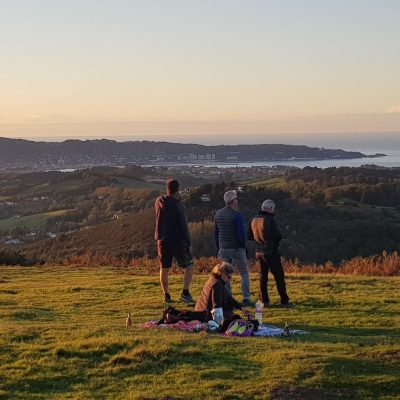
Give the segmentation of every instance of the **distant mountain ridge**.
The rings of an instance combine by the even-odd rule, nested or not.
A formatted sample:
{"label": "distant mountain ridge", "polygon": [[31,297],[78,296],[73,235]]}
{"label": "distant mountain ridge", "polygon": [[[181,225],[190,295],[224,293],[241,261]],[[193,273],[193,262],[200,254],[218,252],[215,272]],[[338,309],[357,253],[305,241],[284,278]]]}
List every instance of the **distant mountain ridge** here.
{"label": "distant mountain ridge", "polygon": [[0,169],[31,169],[72,168],[96,165],[125,165],[131,163],[141,164],[192,163],[206,164],[210,162],[237,162],[280,161],[299,159],[312,159],[316,160],[337,159],[350,159],[366,157],[366,155],[360,152],[310,147],[302,145],[266,144],[242,145],[207,145],[146,141],[134,141],[120,142],[105,139],[97,140],[68,140],[61,142],[38,142],[21,139],[0,138]]}

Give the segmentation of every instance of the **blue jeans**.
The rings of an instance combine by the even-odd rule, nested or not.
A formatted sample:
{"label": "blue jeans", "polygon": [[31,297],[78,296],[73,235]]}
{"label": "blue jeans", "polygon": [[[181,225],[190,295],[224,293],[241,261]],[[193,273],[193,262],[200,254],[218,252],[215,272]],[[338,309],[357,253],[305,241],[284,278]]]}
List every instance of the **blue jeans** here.
{"label": "blue jeans", "polygon": [[[236,249],[219,249],[218,256],[221,260],[232,264],[237,272],[239,272],[241,276],[241,285],[243,300],[250,300],[250,289],[249,272],[246,254],[246,250],[243,248]],[[226,285],[229,292],[231,293],[231,286],[229,281]]]}

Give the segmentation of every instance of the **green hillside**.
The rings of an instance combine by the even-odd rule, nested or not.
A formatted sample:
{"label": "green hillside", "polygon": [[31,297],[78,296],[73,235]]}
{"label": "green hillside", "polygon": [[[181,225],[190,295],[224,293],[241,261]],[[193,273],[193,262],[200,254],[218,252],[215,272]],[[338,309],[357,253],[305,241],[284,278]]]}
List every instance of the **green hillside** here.
{"label": "green hillside", "polygon": [[[297,308],[291,310],[270,307],[265,314],[265,321],[281,327],[286,320],[293,327],[310,332],[302,336],[287,338],[228,338],[213,334],[144,329],[137,324],[160,317],[163,305],[157,275],[135,275],[132,269],[96,268],[73,269],[64,267],[42,268],[0,267],[0,398],[18,400],[43,399],[203,399],[387,399],[398,399],[400,375],[400,309],[399,278],[383,278],[329,275],[289,275],[288,291]],[[196,275],[192,290],[194,297],[198,297],[207,275]],[[181,287],[181,276],[175,274],[171,279],[171,294],[176,298]],[[134,327],[128,330],[124,325],[127,310],[132,312]],[[234,278],[234,294],[239,290],[239,280]],[[272,301],[277,301],[276,289],[271,287]],[[252,274],[252,287],[254,292],[256,276]],[[183,307],[183,303],[175,303],[175,307]]]}
{"label": "green hillside", "polygon": [[19,227],[19,228],[40,229],[44,227],[50,219],[57,217],[63,216],[69,210],[59,210],[55,211],[26,216],[16,219],[4,219],[0,220],[0,232],[5,232],[13,229]]}
{"label": "green hillside", "polygon": [[[0,204],[0,251],[11,247],[10,241],[18,242],[16,250],[23,253],[30,262],[66,262],[69,257],[90,257],[95,254],[101,257],[119,258],[123,262],[133,257],[154,256],[156,251],[153,235],[154,223],[154,201],[163,190],[165,178],[171,174],[182,182],[182,195],[193,239],[193,249],[195,257],[208,257],[216,254],[213,231],[213,218],[216,211],[223,206],[223,195],[226,190],[239,189],[240,207],[246,227],[265,199],[272,198],[277,206],[276,218],[283,235],[280,250],[285,259],[318,264],[332,262],[336,265],[356,257],[367,257],[388,252],[400,252],[400,183],[398,170],[373,168],[305,168],[301,170],[284,171],[284,176],[270,175],[255,168],[236,168],[227,171],[190,169],[174,170],[131,166],[123,168],[100,167],[67,173],[55,172],[20,174],[1,174],[0,191],[13,204]],[[246,175],[247,184],[232,181],[233,176]],[[255,253],[251,242],[248,247],[250,259]],[[56,238],[45,242],[51,232]],[[29,229],[40,231],[33,236]],[[28,230],[13,229],[25,226]],[[52,214],[56,209],[61,210],[58,214]],[[269,172],[276,175],[276,169]],[[202,185],[207,180],[215,180]]]}
{"label": "green hillside", "polygon": [[70,257],[94,255],[130,259],[136,257],[141,257],[148,255],[153,257],[156,256],[156,251],[154,239],[154,208],[148,208],[143,211],[109,222],[98,225],[91,228],[82,230],[69,235],[62,234],[56,238],[34,242],[26,246],[24,252],[30,259],[51,262],[61,262]]}

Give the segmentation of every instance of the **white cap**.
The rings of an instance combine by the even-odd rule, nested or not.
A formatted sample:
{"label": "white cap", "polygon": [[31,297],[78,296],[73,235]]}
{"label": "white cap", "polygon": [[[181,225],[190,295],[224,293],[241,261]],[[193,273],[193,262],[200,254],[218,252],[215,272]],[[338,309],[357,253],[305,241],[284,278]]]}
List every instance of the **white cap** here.
{"label": "white cap", "polygon": [[263,202],[261,207],[262,211],[270,212],[274,212],[275,208],[275,204],[272,199],[268,199]]}
{"label": "white cap", "polygon": [[230,203],[234,200],[238,198],[236,190],[231,190],[226,192],[225,191],[224,198],[225,204],[228,205]]}

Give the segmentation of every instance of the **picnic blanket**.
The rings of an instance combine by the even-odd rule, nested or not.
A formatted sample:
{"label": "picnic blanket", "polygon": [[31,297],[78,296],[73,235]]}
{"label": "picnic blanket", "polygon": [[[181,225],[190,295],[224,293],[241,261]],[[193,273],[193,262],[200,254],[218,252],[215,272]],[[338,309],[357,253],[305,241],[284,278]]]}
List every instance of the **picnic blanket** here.
{"label": "picnic blanket", "polygon": [[[284,330],[285,329],[276,327],[276,326],[264,324],[260,324],[257,331],[253,332],[253,336],[263,337],[282,336],[284,335]],[[300,330],[289,330],[290,334],[291,335],[295,335],[304,334],[307,332]]]}
{"label": "picnic blanket", "polygon": [[[202,323],[197,320],[186,322],[181,320],[174,324],[158,324],[158,321],[151,320],[140,326],[144,328],[166,328],[179,330],[189,332],[210,331],[208,323]],[[271,325],[264,324],[260,324],[257,331],[253,332],[253,336],[259,337],[263,337],[284,336],[284,329]],[[298,335],[308,333],[301,330],[289,330],[290,335]]]}

